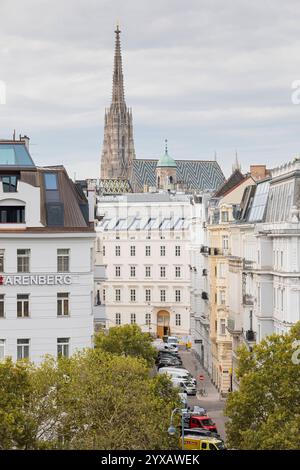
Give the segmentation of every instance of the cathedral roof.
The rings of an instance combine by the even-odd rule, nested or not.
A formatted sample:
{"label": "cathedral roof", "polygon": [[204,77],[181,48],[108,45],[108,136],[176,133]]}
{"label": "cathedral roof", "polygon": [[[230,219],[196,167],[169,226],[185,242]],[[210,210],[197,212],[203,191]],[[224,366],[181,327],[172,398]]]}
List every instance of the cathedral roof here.
{"label": "cathedral roof", "polygon": [[[177,174],[177,181],[183,184],[187,189],[199,191],[206,190],[216,190],[224,183],[225,178],[219,164],[215,161],[193,160],[176,160]],[[135,159],[132,163],[132,174],[130,180],[134,191],[142,191],[145,185],[156,187],[156,171],[158,160],[156,159]]]}

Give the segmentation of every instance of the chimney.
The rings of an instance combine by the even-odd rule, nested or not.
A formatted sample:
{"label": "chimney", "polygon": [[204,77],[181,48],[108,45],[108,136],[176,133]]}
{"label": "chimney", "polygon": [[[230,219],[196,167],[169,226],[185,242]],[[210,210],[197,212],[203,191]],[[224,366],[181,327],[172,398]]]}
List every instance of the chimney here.
{"label": "chimney", "polygon": [[268,175],[267,168],[266,170],[266,165],[250,165],[250,173],[252,177],[256,180],[260,180],[266,178]]}
{"label": "chimney", "polygon": [[26,149],[29,151],[29,146],[30,138],[27,136],[26,135],[22,136],[20,134],[20,140],[23,141],[24,141]]}

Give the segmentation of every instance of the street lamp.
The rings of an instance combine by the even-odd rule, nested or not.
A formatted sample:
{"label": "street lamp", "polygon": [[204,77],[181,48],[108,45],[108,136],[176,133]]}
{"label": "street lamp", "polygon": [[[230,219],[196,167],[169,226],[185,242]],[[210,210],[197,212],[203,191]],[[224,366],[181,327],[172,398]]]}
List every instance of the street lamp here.
{"label": "street lamp", "polygon": [[170,420],[170,424],[168,430],[168,432],[170,436],[174,436],[176,432],[176,429],[173,422],[174,420],[174,415],[175,413],[179,413],[181,416],[181,436],[182,446],[182,450],[184,450],[184,433],[185,421],[185,417],[190,415],[191,413],[185,410],[186,409],[175,408],[172,412]]}

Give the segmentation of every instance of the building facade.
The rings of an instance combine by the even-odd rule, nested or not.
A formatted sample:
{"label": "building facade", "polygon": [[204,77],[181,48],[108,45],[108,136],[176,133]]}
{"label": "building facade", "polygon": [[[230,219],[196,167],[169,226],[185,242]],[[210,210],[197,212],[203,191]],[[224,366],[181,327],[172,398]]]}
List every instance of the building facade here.
{"label": "building facade", "polygon": [[136,323],[145,331],[160,337],[166,334],[190,335],[190,235],[189,224],[191,211],[190,196],[183,194],[173,194],[167,193],[130,194],[119,196],[106,196],[98,197],[97,206],[97,216],[99,220],[96,229],[97,238],[96,249],[97,263],[106,267],[106,280],[98,285],[97,289],[100,293],[101,301],[105,306],[108,327],[115,325]]}
{"label": "building facade", "polygon": [[94,274],[94,257],[93,250],[95,234],[88,221],[88,211],[87,200],[71,181],[63,167],[36,167],[31,159],[28,148],[28,140],[22,139],[18,141],[0,141],[0,358],[11,356],[13,360],[26,358],[39,363],[46,354],[56,355],[70,355],[77,350],[92,345],[93,330]]}

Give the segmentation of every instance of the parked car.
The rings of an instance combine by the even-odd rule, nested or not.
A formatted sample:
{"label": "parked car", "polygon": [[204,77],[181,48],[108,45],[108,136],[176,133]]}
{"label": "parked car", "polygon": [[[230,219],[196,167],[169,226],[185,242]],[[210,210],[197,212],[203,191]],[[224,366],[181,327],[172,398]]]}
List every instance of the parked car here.
{"label": "parked car", "polygon": [[189,428],[185,428],[184,430],[184,434],[186,435],[195,436],[214,437],[214,434],[210,431],[206,429],[202,428],[195,428],[191,429]]}
{"label": "parked car", "polygon": [[[197,437],[195,436],[188,435],[184,436],[184,450],[225,450],[225,446],[223,441],[219,439],[212,437]],[[179,442],[181,446],[181,438]]]}
{"label": "parked car", "polygon": [[212,419],[208,416],[198,415],[191,414],[193,415],[188,416],[186,421],[187,427],[191,428],[189,429],[196,428],[203,428],[215,433],[218,433],[216,425]]}
{"label": "parked car", "polygon": [[159,351],[165,351],[178,352],[178,348],[177,344],[168,343],[164,343],[160,346],[159,347]]}
{"label": "parked car", "polygon": [[195,384],[190,381],[182,382],[181,383],[181,389],[183,390],[189,395],[195,396],[197,392],[197,389]]}
{"label": "parked car", "polygon": [[171,367],[177,366],[181,366],[182,364],[182,362],[178,361],[175,357],[174,359],[168,358],[169,359],[165,358],[166,359],[159,359],[156,364],[158,369],[159,369],[162,367],[173,366]]}
{"label": "parked car", "polygon": [[199,405],[194,405],[192,412],[196,415],[200,415],[205,416],[207,415],[207,410],[202,407],[198,406]]}
{"label": "parked car", "polygon": [[197,383],[193,376],[186,369],[178,368],[166,367],[160,369],[159,373],[165,373],[171,377],[180,380],[180,379],[185,380],[187,380],[196,386],[198,384]]}
{"label": "parked car", "polygon": [[181,402],[184,409],[187,409],[188,404],[187,397],[187,393],[183,392],[181,392],[178,394]]}

